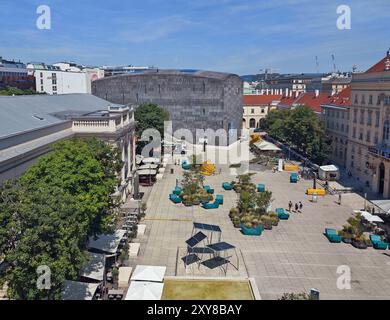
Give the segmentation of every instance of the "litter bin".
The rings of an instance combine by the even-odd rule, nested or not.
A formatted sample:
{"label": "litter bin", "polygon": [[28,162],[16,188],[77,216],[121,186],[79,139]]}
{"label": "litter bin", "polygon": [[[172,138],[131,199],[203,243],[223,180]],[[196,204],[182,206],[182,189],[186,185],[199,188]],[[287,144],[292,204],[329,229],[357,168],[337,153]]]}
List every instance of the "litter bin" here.
{"label": "litter bin", "polygon": [[312,196],[312,201],[313,203],[317,203],[318,199],[317,193],[313,193]]}
{"label": "litter bin", "polygon": [[310,298],[313,300],[319,300],[320,298],[320,291],[318,289],[312,288],[310,291]]}
{"label": "litter bin", "polygon": [[174,174],[174,168],[171,168],[170,171],[171,174]]}

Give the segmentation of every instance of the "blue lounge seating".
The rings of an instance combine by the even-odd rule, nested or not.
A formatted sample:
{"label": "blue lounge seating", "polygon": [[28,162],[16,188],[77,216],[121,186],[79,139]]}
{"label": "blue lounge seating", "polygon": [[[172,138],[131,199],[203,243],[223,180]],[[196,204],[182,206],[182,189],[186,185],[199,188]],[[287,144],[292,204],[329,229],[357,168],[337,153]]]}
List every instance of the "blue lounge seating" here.
{"label": "blue lounge seating", "polygon": [[231,184],[227,182],[223,182],[222,185],[223,189],[226,190],[232,190],[232,186]]}
{"label": "blue lounge seating", "polygon": [[212,203],[206,203],[202,204],[202,207],[205,209],[215,209],[219,208],[219,202],[215,201]]}
{"label": "blue lounge seating", "polygon": [[342,237],[338,235],[336,230],[335,229],[327,228],[325,230],[325,235],[328,239],[330,242],[335,243],[340,243],[342,241]]}
{"label": "blue lounge seating", "polygon": [[298,174],[296,173],[291,173],[290,178],[290,183],[297,183],[298,181]]}
{"label": "blue lounge seating", "polygon": [[283,208],[278,208],[274,211],[277,213],[280,220],[288,220],[290,216],[289,214],[285,212]]}
{"label": "blue lounge seating", "polygon": [[192,167],[191,166],[186,160],[182,162],[182,166],[181,164],[183,170],[188,170]]}
{"label": "blue lounge seating", "polygon": [[265,192],[265,185],[263,184],[258,184],[257,187],[257,191],[260,192]]}
{"label": "blue lounge seating", "polygon": [[262,234],[263,230],[263,227],[264,226],[260,225],[254,228],[247,228],[245,225],[241,224],[240,226],[241,230],[244,235],[253,236],[260,236]]}
{"label": "blue lounge seating", "polygon": [[221,205],[223,205],[224,199],[223,195],[216,195],[215,201],[219,203]]}
{"label": "blue lounge seating", "polygon": [[174,191],[173,189],[173,194],[178,195],[180,195],[182,192],[182,188],[177,186],[178,187],[175,187]]}
{"label": "blue lounge seating", "polygon": [[178,195],[174,194],[170,194],[169,197],[169,198],[173,203],[177,204],[182,202],[182,200]]}
{"label": "blue lounge seating", "polygon": [[204,190],[207,190],[205,191],[209,194],[214,194],[214,189],[207,185],[205,185],[203,186]]}
{"label": "blue lounge seating", "polygon": [[372,243],[374,248],[380,250],[386,250],[388,246],[388,243],[384,242],[379,235],[375,235],[371,234],[370,237],[370,239]]}

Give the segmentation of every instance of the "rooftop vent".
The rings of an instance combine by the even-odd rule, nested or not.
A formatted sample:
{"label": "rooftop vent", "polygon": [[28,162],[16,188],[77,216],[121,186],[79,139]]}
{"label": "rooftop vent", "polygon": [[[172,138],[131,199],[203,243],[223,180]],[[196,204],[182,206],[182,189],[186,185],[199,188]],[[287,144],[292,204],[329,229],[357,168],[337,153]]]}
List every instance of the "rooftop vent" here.
{"label": "rooftop vent", "polygon": [[37,115],[33,115],[32,117],[34,118],[42,121],[46,119],[42,117],[40,117]]}

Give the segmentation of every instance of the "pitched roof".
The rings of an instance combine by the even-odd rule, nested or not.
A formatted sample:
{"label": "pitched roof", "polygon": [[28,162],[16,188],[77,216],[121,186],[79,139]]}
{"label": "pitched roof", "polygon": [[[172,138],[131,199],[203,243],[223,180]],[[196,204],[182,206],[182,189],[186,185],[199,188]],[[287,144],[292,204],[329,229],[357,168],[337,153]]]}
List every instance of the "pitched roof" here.
{"label": "pitched roof", "polygon": [[256,106],[257,105],[268,105],[272,103],[274,101],[280,101],[282,97],[282,95],[243,95],[243,104],[247,106],[250,105]]}
{"label": "pitched roof", "polygon": [[322,104],[326,104],[330,102],[331,96],[327,93],[319,93],[317,97],[316,94],[312,92],[310,92],[302,95],[296,100],[294,104],[303,105],[305,105],[310,108],[315,112],[321,113],[321,106]]}
{"label": "pitched roof", "polygon": [[365,73],[374,73],[386,71],[386,64],[388,60],[390,63],[390,49],[387,53],[387,55],[377,63],[367,70]]}
{"label": "pitched roof", "polygon": [[62,95],[36,95],[14,96],[0,96],[0,139],[7,136],[41,128],[60,123],[65,121],[65,115],[82,115],[104,110],[108,110],[108,106],[116,106],[116,105],[95,96],[88,94],[66,94]]}
{"label": "pitched roof", "polygon": [[337,94],[335,95],[330,98],[330,104],[332,104],[338,106],[346,106],[350,105],[351,97],[351,87],[349,86]]}

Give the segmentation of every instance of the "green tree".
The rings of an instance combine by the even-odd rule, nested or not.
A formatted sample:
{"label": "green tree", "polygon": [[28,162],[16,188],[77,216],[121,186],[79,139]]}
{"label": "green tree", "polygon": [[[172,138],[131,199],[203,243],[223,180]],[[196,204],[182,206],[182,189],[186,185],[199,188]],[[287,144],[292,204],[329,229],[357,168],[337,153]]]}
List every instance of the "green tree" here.
{"label": "green tree", "polygon": [[162,137],[164,132],[164,121],[169,120],[169,113],[164,109],[154,104],[142,104],[137,107],[134,114],[135,120],[137,122],[136,129],[136,134],[140,137],[145,130],[150,129],[155,129],[159,131]]}
{"label": "green tree", "polygon": [[326,136],[321,122],[317,115],[309,108],[305,106],[298,106],[292,110],[273,110],[270,112],[262,123],[263,129],[267,131],[270,136],[295,148],[300,152],[304,154],[316,163],[321,164],[326,161],[329,150],[329,141]]}
{"label": "green tree", "polygon": [[[121,166],[119,151],[96,139],[74,139],[57,143],[50,153],[42,157],[17,181],[8,181],[0,190],[0,254],[8,265],[5,278],[9,285],[8,295],[13,299],[59,299],[64,279],[77,279],[79,271],[87,261],[85,251],[89,237],[111,230],[114,220],[113,211],[117,205],[111,196],[118,182],[118,171]],[[48,266],[51,271],[51,288],[43,290],[37,287],[37,269],[41,266]]]}
{"label": "green tree", "polygon": [[270,204],[272,200],[272,192],[267,190],[264,192],[257,193],[254,200],[256,204],[258,212],[261,214],[265,214],[266,212],[266,210]]}

